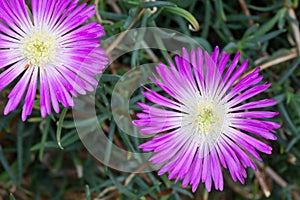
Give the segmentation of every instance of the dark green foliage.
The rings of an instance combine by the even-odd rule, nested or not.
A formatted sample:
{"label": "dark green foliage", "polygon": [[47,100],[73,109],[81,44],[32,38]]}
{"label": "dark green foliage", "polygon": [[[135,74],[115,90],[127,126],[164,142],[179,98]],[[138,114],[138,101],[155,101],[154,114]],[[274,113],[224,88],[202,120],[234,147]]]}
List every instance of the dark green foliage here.
{"label": "dark green foliage", "polygon": [[[150,27],[155,26],[178,31],[194,39],[205,49],[211,52],[217,44],[222,50],[233,53],[241,51],[241,61],[249,59],[249,71],[257,66],[263,66],[264,81],[273,83],[272,87],[259,97],[273,97],[280,103],[272,109],[281,112],[276,121],[282,125],[277,132],[278,141],[265,141],[273,147],[273,154],[263,156],[265,167],[259,168],[265,182],[271,193],[270,199],[296,199],[295,194],[300,192],[300,68],[300,57],[296,55],[296,48],[295,35],[292,28],[293,23],[299,27],[300,9],[297,0],[264,0],[260,1],[246,0],[246,5],[252,14],[248,17],[243,10],[239,1],[205,0],[184,0],[156,1],[145,2],[141,0],[120,0],[115,2],[108,0],[100,0],[98,7],[106,32],[104,40],[129,28]],[[225,187],[223,192],[215,191],[207,195],[202,184],[194,195],[190,192],[190,187],[183,189],[179,183],[175,184],[167,179],[167,175],[158,176],[156,171],[140,174],[123,173],[104,166],[89,154],[78,137],[71,110],[62,108],[60,115],[53,114],[45,119],[39,118],[38,102],[35,110],[26,123],[21,122],[20,115],[21,109],[16,110],[8,116],[3,116],[3,106],[7,99],[8,88],[0,92],[0,199],[78,199],[90,199],[111,197],[106,199],[205,199],[208,195],[209,199],[265,199],[262,188],[253,172],[248,169],[248,178],[245,184],[233,183],[224,169]],[[115,85],[122,75],[134,67],[146,63],[152,63],[154,59],[145,51],[139,49],[118,58],[105,72],[99,81],[96,98],[95,107],[99,123],[107,136],[113,143],[132,152],[141,152],[136,146],[146,140],[127,135],[117,127],[110,111],[111,95]],[[135,104],[139,101],[146,101],[140,92],[144,89],[140,88],[133,93],[129,106],[133,119],[136,112],[141,110]],[[276,174],[286,181],[287,185],[283,185],[279,182],[274,180],[274,176],[266,171],[268,165]],[[166,51],[152,50],[157,58],[163,62],[166,56],[171,56]],[[106,148],[105,163],[110,160],[111,145],[103,146],[99,143],[99,148]],[[288,13],[288,9],[294,9],[298,19],[291,18]],[[196,31],[189,29],[189,23],[193,23],[191,28],[196,30],[199,22],[200,29]],[[141,46],[141,40],[137,39],[136,47]],[[287,58],[285,61],[275,62],[279,58]],[[159,38],[155,41],[163,46]],[[155,12],[151,13],[149,9],[153,10],[155,6]],[[87,0],[89,4],[95,3]],[[105,50],[109,47],[104,45]]]}

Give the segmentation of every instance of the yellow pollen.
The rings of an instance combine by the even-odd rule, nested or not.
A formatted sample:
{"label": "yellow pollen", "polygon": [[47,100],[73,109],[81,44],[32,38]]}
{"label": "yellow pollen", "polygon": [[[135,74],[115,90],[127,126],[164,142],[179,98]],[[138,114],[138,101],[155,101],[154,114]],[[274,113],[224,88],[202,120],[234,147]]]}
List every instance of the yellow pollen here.
{"label": "yellow pollen", "polygon": [[49,63],[54,62],[57,54],[57,47],[58,47],[56,39],[54,35],[44,31],[38,30],[35,30],[28,36],[23,39],[22,44],[20,48],[22,52],[24,57],[28,59],[29,66],[30,65],[35,65],[39,67]]}
{"label": "yellow pollen", "polygon": [[198,110],[198,115],[195,121],[199,128],[201,132],[205,133],[205,135],[208,134],[208,133],[212,127],[212,126],[217,120],[217,118],[214,113],[212,108],[210,107],[199,107]]}

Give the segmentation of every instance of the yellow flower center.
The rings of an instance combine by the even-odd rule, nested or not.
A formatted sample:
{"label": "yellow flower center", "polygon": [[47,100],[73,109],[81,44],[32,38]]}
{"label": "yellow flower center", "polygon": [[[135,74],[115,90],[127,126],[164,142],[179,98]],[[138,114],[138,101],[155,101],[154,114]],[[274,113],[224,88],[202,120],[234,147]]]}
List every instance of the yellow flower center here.
{"label": "yellow flower center", "polygon": [[203,106],[205,107],[199,107],[198,110],[198,115],[196,119],[196,123],[198,126],[198,128],[203,134],[204,132],[206,136],[208,133],[211,129],[213,124],[217,122],[218,120],[218,119],[214,112],[212,107],[208,106]]}
{"label": "yellow flower center", "polygon": [[55,59],[57,55],[57,49],[58,45],[56,39],[54,35],[45,31],[38,30],[34,30],[31,35],[28,36],[23,39],[22,43],[21,48],[20,48],[22,52],[24,57],[28,59],[29,65],[35,65],[39,67],[52,62],[56,60]]}

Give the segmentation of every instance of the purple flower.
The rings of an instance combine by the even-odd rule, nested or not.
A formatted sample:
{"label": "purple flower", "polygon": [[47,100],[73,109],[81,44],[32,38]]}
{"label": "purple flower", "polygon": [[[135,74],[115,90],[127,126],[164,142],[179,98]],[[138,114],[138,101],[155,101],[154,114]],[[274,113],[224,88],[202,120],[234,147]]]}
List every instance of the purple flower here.
{"label": "purple flower", "polygon": [[51,106],[58,114],[60,102],[64,107],[75,105],[71,97],[79,94],[84,94],[88,91],[92,91],[94,86],[98,83],[94,76],[102,72],[107,62],[107,58],[104,51],[98,47],[100,42],[99,37],[104,35],[103,27],[94,22],[81,25],[95,14],[94,6],[88,6],[85,4],[77,5],[78,0],[31,0],[32,3],[28,10],[24,0],[0,0],[0,69],[4,69],[0,75],[0,91],[19,77],[21,77],[16,84],[8,96],[9,100],[4,111],[5,115],[17,108],[17,107],[26,93],[22,113],[22,120],[24,121],[31,114],[33,107],[37,91],[39,92],[40,110],[42,118],[51,113]]}
{"label": "purple flower", "polygon": [[[150,101],[156,104],[152,106],[142,103],[137,103],[144,111],[136,115],[139,119],[132,122],[137,126],[141,126],[140,133],[145,134],[160,134],[151,140],[139,146],[144,152],[154,151],[154,155],[149,160],[155,165],[163,165],[157,174],[161,175],[169,171],[169,179],[183,180],[182,187],[192,184],[192,192],[196,190],[200,182],[205,183],[206,190],[210,191],[213,183],[216,189],[223,190],[224,185],[221,166],[228,169],[234,181],[239,180],[242,184],[247,175],[245,170],[248,166],[255,170],[256,166],[250,156],[262,161],[258,151],[271,155],[272,148],[252,136],[258,136],[275,141],[274,130],[280,127],[277,123],[265,120],[277,116],[278,112],[265,111],[256,109],[272,106],[276,104],[275,100],[269,99],[244,102],[269,88],[271,84],[264,83],[258,84],[264,78],[259,73],[259,68],[241,78],[246,69],[248,64],[247,60],[237,67],[240,55],[237,53],[231,63],[227,65],[230,55],[224,52],[219,56],[218,46],[210,56],[200,49],[192,50],[190,54],[183,48],[182,57],[176,55],[174,64],[169,60],[170,68],[161,63],[156,68],[158,76],[151,80],[163,90],[164,95],[147,88],[143,95]],[[170,98],[165,97],[167,94]]]}

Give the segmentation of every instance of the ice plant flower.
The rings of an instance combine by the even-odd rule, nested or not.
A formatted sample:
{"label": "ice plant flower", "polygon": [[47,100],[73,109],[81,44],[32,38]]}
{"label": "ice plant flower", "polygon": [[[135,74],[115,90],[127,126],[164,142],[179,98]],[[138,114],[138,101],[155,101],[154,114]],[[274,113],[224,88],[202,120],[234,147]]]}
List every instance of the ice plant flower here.
{"label": "ice plant flower", "polygon": [[42,118],[51,113],[52,106],[56,113],[60,111],[59,104],[61,103],[64,107],[73,106],[72,96],[76,96],[93,90],[93,85],[97,85],[97,80],[93,77],[97,74],[101,73],[107,62],[107,58],[104,51],[99,48],[100,38],[104,33],[104,28],[95,22],[84,23],[95,14],[94,5],[90,6],[86,4],[77,5],[78,0],[32,0],[30,5],[26,5],[24,0],[0,0],[0,70],[2,71],[0,75],[0,91],[18,78],[18,81],[8,96],[9,100],[4,111],[5,115],[17,108],[26,93],[22,113],[22,120],[25,120],[32,112],[33,107],[37,92],[39,92],[40,110]]}
{"label": "ice plant flower", "polygon": [[169,172],[168,178],[172,179],[176,177],[175,181],[182,180],[182,187],[192,184],[192,192],[196,190],[200,182],[204,183],[207,190],[211,192],[212,182],[217,190],[223,190],[224,184],[221,166],[228,169],[234,181],[239,180],[242,184],[247,175],[246,168],[250,167],[255,170],[256,166],[249,155],[261,161],[258,151],[271,155],[272,148],[254,137],[258,136],[270,140],[275,140],[274,130],[280,127],[277,123],[266,120],[277,115],[279,113],[257,109],[276,105],[275,101],[271,99],[249,101],[250,98],[266,90],[271,84],[261,82],[263,77],[259,75],[259,67],[248,75],[242,76],[248,65],[247,59],[238,68],[239,53],[236,54],[231,63],[228,63],[230,54],[223,52],[219,56],[219,50],[217,46],[211,55],[199,49],[193,50],[189,53],[184,48],[181,56],[176,56],[173,62],[169,59],[169,67],[161,63],[156,68],[157,74],[151,80],[162,89],[162,94],[147,88],[143,95],[155,105],[150,106],[144,103],[137,103],[144,110],[137,114],[138,119],[133,121],[135,125],[141,127],[140,134],[157,134],[154,138],[138,147],[146,152],[153,151],[154,155],[149,160],[155,165],[161,165],[158,175]]}

